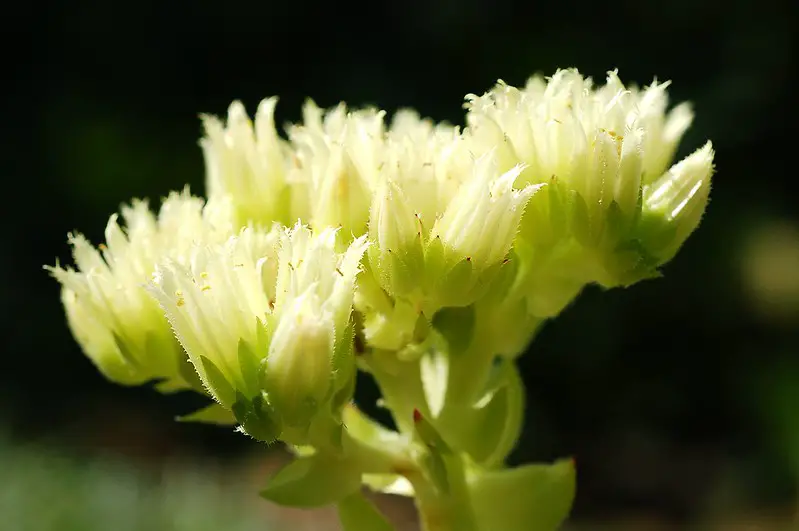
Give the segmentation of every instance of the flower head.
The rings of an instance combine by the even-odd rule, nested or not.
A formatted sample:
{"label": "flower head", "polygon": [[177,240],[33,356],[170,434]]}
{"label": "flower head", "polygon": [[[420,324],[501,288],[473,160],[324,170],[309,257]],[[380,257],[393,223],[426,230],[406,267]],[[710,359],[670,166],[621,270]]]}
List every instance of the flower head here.
{"label": "flower head", "polygon": [[[331,229],[315,234],[298,223],[291,231],[277,227],[268,232],[248,228],[222,245],[198,247],[188,266],[168,262],[159,267],[150,291],[160,303],[204,384],[217,401],[240,417],[257,403],[259,415],[267,415],[280,434],[287,427],[307,426],[319,412],[331,412],[337,392],[350,388],[354,372],[349,324],[355,282],[361,256],[365,249],[365,238],[356,239],[343,254],[336,251],[336,231]],[[247,431],[246,418],[239,418]]]}
{"label": "flower head", "polygon": [[[667,83],[654,82],[643,90],[623,85],[616,72],[609,72],[605,84],[597,87],[575,70],[560,70],[550,78],[533,77],[522,90],[501,83],[483,96],[467,95],[467,141],[476,154],[495,150],[501,169],[507,170],[522,162],[526,165],[518,179],[523,183],[548,183],[548,191],[533,198],[521,225],[521,239],[528,249],[520,253],[539,264],[546,264],[546,272],[532,263],[528,269],[531,304],[555,313],[587,283],[596,282],[608,287],[629,284],[653,274],[653,268],[663,262],[653,263],[636,244],[643,209],[642,196],[666,171],[683,134],[693,120],[690,107],[684,103],[667,112]],[[557,305],[538,300],[541,286],[567,285]],[[549,280],[554,271],[561,280]]]}
{"label": "flower head", "polygon": [[184,355],[159,307],[146,293],[144,286],[149,281],[157,263],[167,259],[185,265],[195,242],[223,242],[231,229],[230,205],[224,201],[206,203],[186,192],[171,194],[163,203],[157,216],[150,211],[146,202],[138,201],[122,208],[122,227],[116,214],[111,217],[105,231],[106,243],[95,248],[80,234],[70,235],[76,268],[56,266],[46,268],[62,285],[62,298],[71,330],[86,354],[108,378],[123,384],[139,384],[153,379],[164,380],[164,388],[184,387],[193,381],[192,371],[184,371]]}
{"label": "flower head", "polygon": [[243,105],[236,101],[229,106],[227,124],[212,116],[203,116],[206,135],[200,142],[205,158],[209,197],[230,196],[235,206],[236,219],[239,226],[245,226],[251,223],[259,224],[268,228],[274,221],[286,223],[290,220],[291,190],[287,182],[287,174],[290,163],[286,142],[279,138],[274,123],[274,114],[277,98],[267,98],[260,103],[253,123],[249,118]]}

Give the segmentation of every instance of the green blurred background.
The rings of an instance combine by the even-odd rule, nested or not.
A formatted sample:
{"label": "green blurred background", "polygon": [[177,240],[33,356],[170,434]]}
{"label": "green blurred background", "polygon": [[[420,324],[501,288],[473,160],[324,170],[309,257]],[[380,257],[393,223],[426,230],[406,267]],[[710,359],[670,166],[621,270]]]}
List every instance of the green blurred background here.
{"label": "green blurred background", "polygon": [[[498,78],[520,85],[534,72],[550,74],[558,67],[574,66],[599,80],[617,66],[624,81],[647,84],[655,77],[673,80],[673,101],[693,100],[698,117],[682,144],[681,157],[712,138],[716,149],[717,176],[706,218],[661,279],[610,293],[590,288],[556,321],[547,325],[521,364],[529,391],[527,427],[512,462],[576,455],[580,478],[572,526],[588,529],[737,529],[736,524],[761,525],[752,529],[799,529],[799,347],[799,215],[795,158],[796,150],[796,6],[789,0],[706,2],[512,2],[508,0],[449,0],[352,5],[298,0],[287,2],[69,2],[56,0],[6,19],[13,41],[5,50],[11,70],[5,88],[6,259],[0,261],[3,356],[0,374],[0,530],[206,530],[322,529],[330,514],[303,515],[275,510],[256,498],[256,488],[283,452],[257,445],[228,430],[172,422],[199,402],[192,396],[161,397],[148,388],[120,388],[104,381],[83,356],[66,328],[56,285],[40,266],[70,260],[65,234],[76,228],[98,243],[108,217],[133,196],[157,199],[188,182],[196,193],[204,191],[198,112],[224,114],[230,101],[240,98],[252,112],[262,97],[280,95],[277,123],[299,120],[301,102],[310,95],[322,106],[375,104],[390,111],[408,105],[433,118],[462,124],[462,96],[488,89]],[[409,519],[409,506],[384,500],[399,518]],[[359,396],[367,405],[375,399],[368,384]]]}

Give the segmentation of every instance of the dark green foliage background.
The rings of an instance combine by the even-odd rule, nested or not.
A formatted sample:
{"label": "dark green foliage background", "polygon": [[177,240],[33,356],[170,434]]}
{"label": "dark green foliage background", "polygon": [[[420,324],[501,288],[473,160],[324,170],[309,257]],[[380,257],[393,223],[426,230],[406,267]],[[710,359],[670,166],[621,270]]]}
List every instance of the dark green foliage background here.
{"label": "dark green foliage background", "polygon": [[647,85],[654,77],[673,80],[673,100],[692,99],[698,116],[682,145],[681,156],[713,139],[718,171],[706,219],[660,280],[606,293],[590,288],[561,318],[547,326],[521,364],[530,391],[527,427],[514,462],[576,455],[581,477],[575,517],[585,519],[644,511],[681,524],[726,508],[791,509],[799,476],[799,309],[779,319],[757,311],[745,293],[741,264],[749,231],[773,220],[798,224],[796,167],[795,6],[779,0],[715,2],[519,2],[482,0],[372,3],[364,6],[330,2],[159,2],[115,2],[53,2],[6,20],[13,27],[4,48],[11,74],[4,84],[5,259],[0,262],[0,336],[4,342],[0,375],[0,416],[7,432],[19,443],[35,439],[64,454],[90,454],[109,447],[130,457],[183,454],[234,456],[254,446],[228,430],[174,424],[171,419],[196,403],[191,397],[162,398],[149,389],[124,389],[105,382],[82,355],[65,326],[56,286],[40,265],[69,259],[65,233],[77,228],[99,243],[108,216],[132,196],[157,199],[188,182],[196,193],[204,190],[198,112],[223,114],[230,100],[241,98],[252,112],[262,97],[280,95],[277,123],[298,120],[303,99],[309,96],[325,107],[344,100],[353,105],[375,104],[391,111],[407,105],[435,119],[462,123],[462,96],[488,89],[498,78],[521,85],[531,73],[572,65],[601,80],[606,70],[618,67],[623,80]]}

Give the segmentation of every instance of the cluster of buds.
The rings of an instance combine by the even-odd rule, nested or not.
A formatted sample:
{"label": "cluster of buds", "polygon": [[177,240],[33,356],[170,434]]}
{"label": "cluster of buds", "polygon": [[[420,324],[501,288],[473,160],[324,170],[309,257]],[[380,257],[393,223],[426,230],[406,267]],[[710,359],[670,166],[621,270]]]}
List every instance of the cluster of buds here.
{"label": "cluster of buds", "polygon": [[[264,441],[281,440],[313,454],[269,492],[276,501],[303,504],[319,485],[317,473],[334,470],[388,491],[407,479],[403,492],[427,496],[421,477],[430,479],[438,495],[460,480],[476,522],[488,522],[503,500],[484,493],[485,487],[515,489],[528,472],[506,475],[498,470],[520,434],[525,394],[513,359],[524,351],[541,323],[558,315],[586,285],[625,286],[656,275],[698,225],[708,200],[714,158],[710,142],[673,166],[671,161],[693,115],[686,103],[667,110],[666,82],[643,88],[625,87],[613,71],[599,88],[574,70],[560,70],[552,78],[533,77],[523,89],[500,83],[483,96],[467,95],[465,129],[432,122],[404,109],[387,122],[385,112],[374,109],[349,110],[342,104],[326,112],[308,101],[300,124],[289,126],[283,139],[274,126],[275,97],[262,101],[252,122],[239,101],[230,106],[227,121],[204,116],[208,203],[185,192],[168,196],[156,217],[142,201],[122,209],[123,229],[113,215],[98,251],[81,236],[70,236],[76,268],[48,267],[60,284],[69,325],[86,354],[108,378],[130,386],[156,380],[162,390],[194,389],[216,402],[194,419],[236,422],[240,430]],[[400,433],[374,426],[352,410],[357,368],[374,374]],[[353,461],[329,461],[327,452],[342,457],[354,443],[359,457]],[[350,493],[334,489],[312,499],[329,501]],[[293,481],[302,475],[315,485],[298,488]],[[548,473],[536,468],[529,476],[535,482]]]}

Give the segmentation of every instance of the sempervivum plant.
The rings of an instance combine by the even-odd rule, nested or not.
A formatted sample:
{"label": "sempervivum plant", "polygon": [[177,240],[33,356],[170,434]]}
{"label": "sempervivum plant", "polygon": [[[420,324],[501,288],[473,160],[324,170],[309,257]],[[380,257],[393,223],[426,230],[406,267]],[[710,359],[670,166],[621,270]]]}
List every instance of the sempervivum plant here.
{"label": "sempervivum plant", "polygon": [[[391,529],[390,525],[360,493],[361,487],[414,497],[425,531],[555,530],[567,516],[576,490],[572,460],[507,468],[504,464],[522,429],[525,389],[515,364],[542,322],[558,315],[587,285],[626,286],[657,275],[699,223],[707,203],[714,155],[710,142],[673,166],[672,157],[693,116],[686,103],[669,110],[665,83],[641,89],[625,87],[613,71],[598,88],[575,70],[560,70],[552,78],[533,77],[523,89],[501,83],[482,96],[467,95],[465,129],[422,119],[412,111],[400,111],[388,122],[384,111],[338,107],[325,112],[309,101],[302,120],[280,137],[273,122],[276,98],[263,100],[252,122],[239,102],[231,105],[227,121],[205,116],[206,135],[201,142],[207,166],[208,201],[183,193],[170,195],[155,216],[143,202],[135,202],[107,224],[106,242],[95,248],[80,235],[71,236],[76,268],[47,268],[62,285],[63,304],[75,338],[105,377],[130,386],[154,381],[164,392],[189,388],[209,397],[209,405],[190,419],[238,425],[238,430],[264,442],[282,441],[297,452],[297,459],[270,479],[262,495],[277,503],[305,508],[336,503],[346,531]],[[381,426],[353,405],[358,370],[373,375],[397,429]]]}

